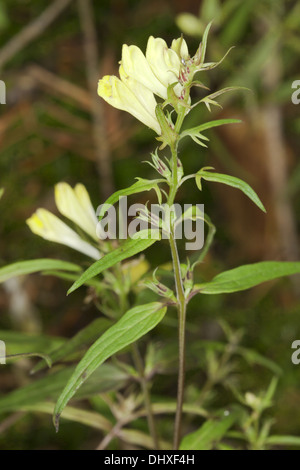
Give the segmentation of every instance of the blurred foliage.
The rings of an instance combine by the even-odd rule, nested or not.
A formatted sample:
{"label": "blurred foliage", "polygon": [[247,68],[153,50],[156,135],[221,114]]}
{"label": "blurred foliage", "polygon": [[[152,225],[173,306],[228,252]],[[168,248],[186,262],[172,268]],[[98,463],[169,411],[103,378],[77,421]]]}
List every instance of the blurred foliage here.
{"label": "blurred foliage", "polygon": [[[291,103],[291,83],[299,77],[299,36],[300,2],[289,0],[219,0],[187,1],[103,0],[93,2],[100,60],[99,77],[107,73],[114,73],[123,43],[135,44],[144,49],[149,35],[163,37],[168,43],[183,32],[191,50],[196,50],[207,23],[213,18],[213,27],[208,48],[208,58],[218,61],[230,46],[235,46],[219,68],[208,77],[204,74],[202,81],[213,90],[232,85],[246,86],[253,91],[222,99],[224,110],[213,111],[214,116],[240,118],[245,122],[240,130],[210,131],[209,149],[200,150],[184,139],[179,154],[187,173],[197,172],[201,165],[207,164],[245,178],[255,188],[268,210],[267,216],[258,215],[241,195],[204,186],[201,201],[197,189],[193,192],[181,189],[181,203],[204,203],[218,229],[212,250],[196,271],[199,283],[240,262],[285,258],[275,218],[276,202],[270,195],[272,185],[265,141],[264,113],[267,105],[275,106],[282,118],[282,141],[288,178],[286,188],[296,230],[300,227],[299,191],[300,187],[299,144],[299,108]],[[39,205],[54,211],[53,186],[60,181],[85,183],[95,207],[102,203],[101,183],[92,131],[93,118],[87,96],[86,64],[77,7],[75,0],[34,42],[10,58],[0,72],[0,78],[7,83],[7,105],[0,105],[0,180],[1,193],[0,266],[20,259],[49,257],[78,262],[82,257],[61,246],[48,243],[31,234],[24,222]],[[264,285],[242,294],[198,297],[191,302],[188,320],[188,343],[196,346],[188,351],[185,433],[201,432],[203,418],[221,418],[213,410],[227,409],[236,413],[235,430],[228,434],[226,444],[235,448],[293,447],[299,444],[297,438],[277,437],[268,434],[300,436],[298,403],[299,399],[299,367],[291,363],[291,343],[300,336],[299,288],[287,279]],[[127,413],[128,424],[121,437],[124,448],[150,447],[147,437],[147,427],[141,405],[130,370],[124,370],[122,359],[130,365],[129,352],[125,351],[118,359],[105,365],[111,378],[108,389],[103,391],[100,383],[87,383],[88,392],[78,397],[85,400],[81,416],[76,408],[68,407],[68,420],[63,420],[60,433],[55,435],[50,416],[54,407],[23,401],[36,382],[28,374],[38,360],[26,358],[1,367],[0,408],[10,396],[23,402],[6,409],[0,428],[0,449],[78,449],[95,448],[101,440],[101,436],[117,423],[120,412]],[[0,331],[0,339],[7,339],[11,354],[34,352],[56,353],[67,338],[71,338],[100,316],[92,289],[76,292],[66,299],[69,282],[50,276],[35,275],[21,279],[15,290],[18,299],[25,297],[25,311],[16,311],[13,293],[5,287],[0,290]],[[128,116],[104,105],[105,116],[103,129],[108,145],[113,174],[113,186],[119,189],[133,183],[136,175],[151,178],[154,172],[142,163],[153,149],[153,135]],[[153,379],[152,392],[157,409],[159,433],[171,437],[175,398],[177,345],[171,340],[176,337],[175,309],[151,335],[149,344],[141,341],[141,349],[146,358],[146,368]],[[44,11],[48,1],[7,0],[0,3],[1,47]],[[79,352],[71,351],[64,370],[59,361],[49,376],[40,370],[38,377],[51,383],[52,373],[65,378],[92,338],[85,339]],[[153,268],[169,260],[167,244],[147,250],[147,257]],[[197,108],[187,119],[188,128],[212,117],[207,110]],[[156,299],[149,291],[141,293],[137,288],[136,299],[142,303]],[[266,63],[278,73],[278,81],[270,85]],[[132,195],[133,202],[151,200],[151,194],[146,193],[143,200]],[[78,86],[78,95],[70,95],[70,84]],[[15,421],[9,426],[9,412],[15,410]],[[120,447],[116,439],[109,444],[112,449]],[[173,396],[174,403],[165,403],[165,396]],[[57,397],[58,391],[52,389],[50,397]],[[136,417],[134,427],[130,427],[132,416]],[[39,399],[50,398],[46,391]],[[125,391],[123,398],[117,391],[121,389]]]}

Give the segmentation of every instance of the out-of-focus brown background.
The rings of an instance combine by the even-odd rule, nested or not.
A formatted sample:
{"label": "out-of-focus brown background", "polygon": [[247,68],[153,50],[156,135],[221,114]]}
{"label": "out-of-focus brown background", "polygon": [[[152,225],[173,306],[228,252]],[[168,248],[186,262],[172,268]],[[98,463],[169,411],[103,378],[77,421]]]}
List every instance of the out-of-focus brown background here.
{"label": "out-of-focus brown background", "polygon": [[[265,260],[299,260],[299,211],[300,169],[299,158],[300,106],[292,103],[292,83],[300,77],[299,59],[300,45],[300,6],[296,1],[250,0],[230,0],[205,2],[195,1],[93,0],[55,0],[49,1],[7,0],[0,3],[0,79],[6,83],[6,104],[0,104],[0,186],[6,190],[0,202],[0,266],[22,259],[53,257],[81,261],[80,256],[63,247],[40,239],[30,232],[25,222],[37,207],[44,207],[56,213],[52,189],[58,181],[85,184],[96,207],[115,190],[133,184],[135,176],[153,177],[152,169],[143,163],[155,147],[154,134],[129,115],[110,107],[97,96],[97,80],[105,74],[117,74],[123,43],[136,44],[144,51],[149,35],[162,37],[169,43],[183,32],[191,54],[195,53],[206,24],[214,19],[209,39],[207,56],[209,61],[219,60],[231,46],[235,46],[220,66],[200,79],[213,90],[232,85],[248,87],[251,91],[232,92],[219,101],[224,109],[215,108],[211,116],[206,109],[197,107],[189,115],[185,124],[190,127],[210,119],[235,117],[243,120],[239,126],[227,126],[209,134],[209,149],[204,149],[184,139],[179,154],[187,174],[207,165],[246,180],[256,191],[267,209],[266,216],[236,190],[212,183],[205,185],[201,194],[193,183],[182,188],[179,199],[183,203],[202,203],[218,229],[214,244],[198,277],[209,278],[221,271],[242,264]],[[223,317],[233,327],[245,329],[245,344],[278,363],[285,371],[281,378],[275,417],[280,433],[299,433],[300,416],[298,412],[300,368],[291,363],[291,343],[300,336],[300,280],[296,277],[264,285],[240,295],[205,299],[191,304],[193,322],[197,316],[205,337],[214,339],[216,318]],[[0,291],[0,329],[48,334],[56,336],[71,336],[96,315],[91,307],[83,306],[81,293],[66,299],[67,284],[54,278],[34,275],[5,284]],[[23,424],[26,434],[10,425],[8,433],[0,428],[0,445],[4,448],[42,448],[49,439],[49,447],[84,448],[85,428],[79,427],[74,433],[66,426],[63,446],[43,417],[39,418],[42,431],[39,436],[32,433],[38,423],[31,417]],[[21,371],[0,368],[0,393],[6,393],[29,380]],[[244,367],[246,386],[265,385],[263,372]],[[153,250],[153,268],[169,259],[167,250]],[[145,202],[151,196],[147,194],[132,200]],[[201,92],[195,89],[195,100]]]}

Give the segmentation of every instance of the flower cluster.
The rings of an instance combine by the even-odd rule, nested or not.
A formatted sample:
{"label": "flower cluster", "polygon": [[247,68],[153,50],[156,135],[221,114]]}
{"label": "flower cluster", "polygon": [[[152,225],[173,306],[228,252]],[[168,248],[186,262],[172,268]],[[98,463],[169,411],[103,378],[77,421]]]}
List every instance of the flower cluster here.
{"label": "flower cluster", "polygon": [[[96,234],[97,218],[88,193],[85,187],[81,184],[77,184],[74,189],[68,183],[60,182],[55,187],[55,200],[59,212],[73,222],[94,240],[99,241]],[[63,244],[68,246],[96,260],[100,259],[101,255],[98,249],[82,238],[72,229],[65,223],[46,209],[40,208],[26,221],[32,232],[47,240]]]}
{"label": "flower cluster", "polygon": [[205,49],[200,45],[196,55],[191,58],[185,40],[181,37],[172,41],[171,49],[163,39],[149,36],[145,55],[136,45],[123,45],[122,54],[119,70],[120,77],[106,75],[99,81],[98,94],[107,102],[118,109],[126,111],[154,130],[157,134],[161,135],[161,127],[155,112],[157,103],[154,94],[166,101],[169,97],[168,93],[171,88],[174,92],[175,96],[178,100],[189,102],[189,89],[195,72],[206,68],[204,62]]}

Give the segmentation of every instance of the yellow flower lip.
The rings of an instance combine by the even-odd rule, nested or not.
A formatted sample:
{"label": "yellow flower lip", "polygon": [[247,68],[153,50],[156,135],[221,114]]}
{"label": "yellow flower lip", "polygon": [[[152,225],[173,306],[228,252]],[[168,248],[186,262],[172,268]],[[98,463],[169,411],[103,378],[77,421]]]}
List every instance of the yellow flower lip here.
{"label": "yellow flower lip", "polygon": [[[44,208],[39,208],[26,222],[32,232],[37,235],[47,240],[66,245],[96,260],[100,259],[101,255],[98,249],[88,242],[81,238],[78,234],[59,218]],[[97,241],[96,231],[97,219],[88,194],[85,187],[81,184],[77,184],[74,190],[66,183],[59,183],[55,188],[56,203],[60,212],[74,222]]]}
{"label": "yellow flower lip", "polygon": [[120,73],[121,79],[115,76],[105,76],[98,82],[98,94],[108,103],[118,109],[128,112],[146,125],[154,130],[157,134],[161,135],[161,130],[155,114],[156,101],[152,92],[132,77],[127,74],[123,69],[123,63],[120,67]]}
{"label": "yellow flower lip", "polygon": [[55,199],[57,207],[61,214],[68,218],[77,225],[85,232],[95,240],[98,241],[98,238],[96,232],[97,219],[88,193],[85,187],[81,184],[77,184],[74,189],[69,184],[62,182],[55,185]]}
{"label": "yellow flower lip", "polygon": [[103,97],[110,98],[112,98],[112,93],[111,76],[107,75],[106,74],[98,83],[98,94]]}

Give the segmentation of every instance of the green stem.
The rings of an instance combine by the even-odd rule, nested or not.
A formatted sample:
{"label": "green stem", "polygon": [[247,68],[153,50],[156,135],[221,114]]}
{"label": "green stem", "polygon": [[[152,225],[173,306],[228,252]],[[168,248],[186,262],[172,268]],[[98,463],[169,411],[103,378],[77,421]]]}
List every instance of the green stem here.
{"label": "green stem", "polygon": [[180,263],[176,243],[172,233],[170,239],[170,244],[172,256],[176,287],[177,299],[179,330],[178,334],[179,344],[179,364],[178,377],[177,400],[177,404],[174,431],[173,450],[177,450],[180,444],[181,432],[181,426],[182,412],[184,393],[185,369],[185,335],[186,313],[186,301],[182,281],[180,267]]}
{"label": "green stem", "polygon": [[170,188],[170,194],[169,192],[168,202],[167,202],[169,206],[172,206],[174,202],[178,187],[178,183],[177,179],[178,179],[177,173],[178,175],[177,160],[177,145],[176,145],[169,147],[171,148],[172,162],[172,184]]}
{"label": "green stem", "polygon": [[[185,369],[185,340],[186,318],[186,302],[182,280],[180,266],[180,262],[176,242],[173,231],[171,228],[170,239],[170,245],[172,257],[175,280],[177,298],[178,320],[179,361],[178,375],[177,402],[174,431],[173,449],[177,450],[179,446],[181,437],[181,428],[182,412],[184,393]],[[172,206],[174,202],[178,188],[177,146],[178,141],[175,144],[170,146],[172,162],[172,182],[168,199],[168,205]],[[175,131],[179,134],[185,113],[185,109],[183,106],[177,117],[175,127]]]}

